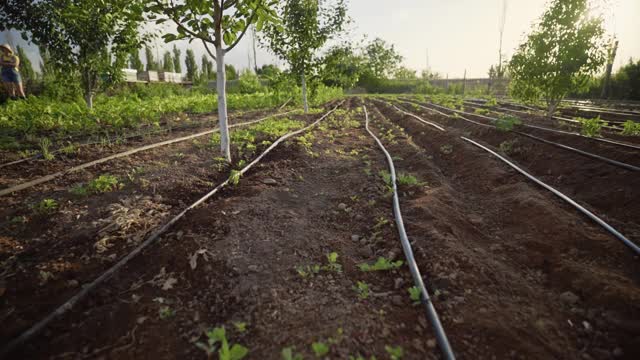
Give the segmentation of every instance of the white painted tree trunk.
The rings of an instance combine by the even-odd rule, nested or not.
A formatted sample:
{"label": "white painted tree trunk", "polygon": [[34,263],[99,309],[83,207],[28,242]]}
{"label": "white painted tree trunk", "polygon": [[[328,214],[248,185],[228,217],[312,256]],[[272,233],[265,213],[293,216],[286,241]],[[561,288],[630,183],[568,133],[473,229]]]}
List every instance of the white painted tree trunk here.
{"label": "white painted tree trunk", "polygon": [[306,77],[304,72],[303,71],[302,78],[302,93],[304,109],[305,114],[308,113],[309,109],[307,98],[307,94]]}
{"label": "white painted tree trunk", "polygon": [[221,155],[229,162],[231,162],[230,145],[228,125],[227,114],[226,91],[226,79],[225,64],[224,60],[225,52],[221,47],[216,47],[217,80],[218,113],[219,119],[219,124],[221,136]]}

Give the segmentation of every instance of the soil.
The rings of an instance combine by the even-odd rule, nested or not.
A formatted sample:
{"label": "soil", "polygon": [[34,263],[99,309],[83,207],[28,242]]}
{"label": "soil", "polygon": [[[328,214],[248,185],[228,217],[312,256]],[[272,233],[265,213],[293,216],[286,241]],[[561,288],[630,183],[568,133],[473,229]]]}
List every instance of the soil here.
{"label": "soil", "polygon": [[[339,111],[307,133],[276,148],[239,181],[179,220],[163,237],[46,330],[12,354],[12,358],[101,359],[206,359],[206,354],[195,343],[206,342],[205,330],[225,326],[229,341],[249,348],[248,359],[280,359],[282,348],[292,347],[306,358],[313,358],[312,343],[325,343],[329,349],[326,357],[344,359],[358,355],[386,360],[392,347],[402,347],[405,359],[441,358],[433,332],[421,306],[414,305],[407,290],[413,285],[407,266],[388,271],[362,272],[357,265],[375,262],[380,256],[392,260],[404,259],[394,222],[389,191],[380,174],[387,169],[386,160],[364,128],[363,104],[368,107],[372,128],[392,154],[398,172],[416,177],[417,184],[399,186],[405,224],[419,265],[457,357],[479,359],[506,358],[523,359],[574,358],[591,359],[636,358],[640,357],[640,299],[638,258],[603,229],[482,150],[459,139],[462,134],[494,147],[513,140],[509,156],[529,171],[586,205],[616,226],[632,240],[640,241],[638,180],[635,174],[520,137],[425,113],[418,115],[446,126],[447,132],[437,132],[377,101],[349,98]],[[0,251],[0,297],[1,343],[6,343],[62,303],[125,254],[155,228],[213,188],[227,176],[229,170],[218,165],[207,148],[189,141],[120,159],[3,199]],[[78,198],[67,191],[70,186],[107,172],[126,180],[120,190]],[[45,198],[55,198],[61,206],[52,214],[34,216],[29,205]],[[368,292],[358,292],[358,282],[367,282]],[[319,115],[296,116],[309,123]],[[333,266],[327,256],[333,252],[339,257]]]}

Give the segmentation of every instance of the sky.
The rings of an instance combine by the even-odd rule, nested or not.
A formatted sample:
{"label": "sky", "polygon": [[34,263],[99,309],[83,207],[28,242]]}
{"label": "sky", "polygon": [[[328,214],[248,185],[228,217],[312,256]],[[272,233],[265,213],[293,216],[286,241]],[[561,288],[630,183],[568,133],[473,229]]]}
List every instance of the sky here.
{"label": "sky", "polygon": [[[428,66],[432,70],[450,78],[461,78],[466,70],[467,78],[487,77],[489,67],[498,62],[499,35],[499,20],[502,14],[503,0],[348,0],[351,22],[348,37],[356,42],[365,37],[369,40],[379,37],[394,45],[404,59],[403,65],[419,72]],[[627,62],[630,57],[640,59],[640,0],[600,0],[610,3],[605,8],[605,26],[609,34],[615,34],[620,42],[614,69]],[[508,0],[503,40],[503,53],[509,58],[544,10],[547,0]],[[227,57],[227,61],[240,69],[247,68],[252,51],[252,36],[247,36]],[[273,63],[283,66],[283,63],[258,46],[256,58],[258,65]],[[201,43],[181,41],[178,45],[184,55],[185,49],[192,46],[199,62],[205,52]],[[18,44],[23,44],[18,35],[8,38],[7,32],[0,34],[0,42],[12,41]],[[157,48],[160,55],[172,46],[157,40]],[[36,53],[32,48],[29,53],[30,58],[37,59]]]}

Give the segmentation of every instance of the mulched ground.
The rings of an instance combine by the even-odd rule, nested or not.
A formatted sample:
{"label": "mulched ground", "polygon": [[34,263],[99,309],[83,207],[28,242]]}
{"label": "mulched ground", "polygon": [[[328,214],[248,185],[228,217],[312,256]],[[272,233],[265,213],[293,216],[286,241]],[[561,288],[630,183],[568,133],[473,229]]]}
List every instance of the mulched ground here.
{"label": "mulched ground", "polygon": [[[321,342],[328,346],[327,358],[347,358],[358,355],[389,359],[388,347],[402,347],[405,360],[441,357],[422,307],[413,305],[407,289],[413,285],[406,266],[394,271],[362,272],[356,265],[381,258],[403,259],[391,209],[391,198],[379,172],[387,168],[384,158],[364,129],[364,114],[357,109],[366,103],[374,129],[393,156],[398,171],[415,176],[420,184],[400,187],[405,222],[419,264],[456,354],[461,358],[503,358],[526,359],[570,358],[597,359],[640,357],[640,296],[637,259],[611,235],[486,153],[458,138],[463,134],[496,147],[514,136],[471,127],[440,117],[422,115],[447,126],[447,132],[439,132],[376,102],[351,97],[340,111],[312,131],[275,149],[234,186],[215,196],[177,224],[162,239],[13,356],[17,358],[95,358],[202,359],[207,355],[194,344],[205,339],[204,330],[224,325],[229,341],[247,346],[250,359],[280,359],[282,348],[293,347],[307,358],[313,358],[312,343]],[[54,216],[30,217],[28,223],[3,226],[0,310],[2,344],[58,305],[120,257],[155,226],[214,187],[225,175],[225,169],[217,169],[210,151],[188,142],[108,164],[85,175],[85,179],[105,171],[123,176],[139,166],[145,169],[130,179],[120,191],[78,200],[62,190],[81,179],[68,179],[16,197],[3,210],[3,219],[24,215],[30,202],[56,195],[63,206]],[[587,203],[597,213],[605,214],[632,239],[639,240],[637,179],[621,170],[564,154],[558,149],[519,139],[509,155],[536,175]],[[359,280],[370,285],[366,299],[356,290]],[[335,251],[341,272],[330,266],[327,255]],[[318,273],[301,275],[297,270],[319,265]],[[305,117],[308,122],[321,115]]]}

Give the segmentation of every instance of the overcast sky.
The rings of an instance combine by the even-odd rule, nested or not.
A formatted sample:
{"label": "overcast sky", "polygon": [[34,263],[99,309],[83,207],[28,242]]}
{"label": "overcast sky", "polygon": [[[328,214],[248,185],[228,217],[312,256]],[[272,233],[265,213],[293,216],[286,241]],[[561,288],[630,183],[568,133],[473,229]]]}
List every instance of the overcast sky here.
{"label": "overcast sky", "polygon": [[[355,42],[365,36],[371,40],[378,37],[394,44],[404,58],[404,65],[419,72],[426,68],[428,51],[428,64],[431,69],[451,78],[461,77],[466,69],[468,77],[486,77],[489,66],[498,62],[499,22],[504,0],[349,0],[349,14],[353,21],[349,35]],[[615,68],[628,61],[629,57],[640,58],[640,0],[601,0],[610,2],[606,12],[606,27],[610,34],[615,34],[620,42]],[[503,51],[509,58],[532,25],[541,16],[547,0],[507,0],[507,11],[503,42]],[[248,68],[252,39],[248,35],[227,57],[227,62],[239,68]],[[257,61],[259,66],[266,63],[280,63],[266,51],[258,47]],[[189,45],[194,49],[199,62],[204,50],[200,43],[179,42],[178,46],[184,51]],[[11,40],[20,44],[19,35],[7,40],[7,33],[0,34],[0,42]],[[160,55],[172,45],[165,45],[159,39],[158,46]],[[35,50],[28,55],[36,57]]]}

